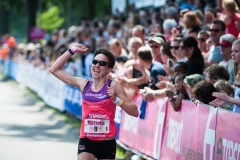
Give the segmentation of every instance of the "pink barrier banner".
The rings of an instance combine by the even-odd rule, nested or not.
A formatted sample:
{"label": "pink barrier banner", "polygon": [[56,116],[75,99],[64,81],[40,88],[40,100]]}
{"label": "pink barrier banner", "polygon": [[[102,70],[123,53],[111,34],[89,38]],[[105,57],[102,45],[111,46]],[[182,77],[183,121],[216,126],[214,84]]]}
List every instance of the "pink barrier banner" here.
{"label": "pink barrier banner", "polygon": [[180,111],[176,112],[172,109],[171,102],[168,102],[165,119],[164,131],[163,135],[161,155],[158,159],[176,160],[181,159],[208,160],[212,160],[214,151],[215,132],[216,124],[216,117],[217,109],[210,107],[202,105],[196,105],[189,101],[182,101],[182,106]]}
{"label": "pink barrier banner", "polygon": [[[167,100],[166,98],[162,99],[156,99],[152,102],[151,103],[147,103],[146,110],[146,114],[144,119],[137,118],[130,116],[123,112],[122,116],[121,127],[119,135],[119,140],[123,143],[129,147],[138,151],[144,154],[157,159],[160,155],[161,147],[161,140],[163,129],[165,113]],[[142,96],[138,95],[134,97],[134,102],[140,107],[142,100]]]}
{"label": "pink barrier banner", "polygon": [[240,126],[239,128],[240,117],[238,113],[231,112],[223,110],[218,110],[217,123],[216,131],[215,150],[215,154],[214,159],[217,160],[239,160],[240,158]]}

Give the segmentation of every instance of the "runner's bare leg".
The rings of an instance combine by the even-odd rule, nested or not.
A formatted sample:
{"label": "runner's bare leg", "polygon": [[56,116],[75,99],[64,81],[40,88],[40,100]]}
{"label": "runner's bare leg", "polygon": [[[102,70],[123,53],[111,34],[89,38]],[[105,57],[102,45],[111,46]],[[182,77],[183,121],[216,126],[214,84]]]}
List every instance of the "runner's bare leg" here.
{"label": "runner's bare leg", "polygon": [[85,152],[78,154],[78,160],[95,160],[95,156],[92,154]]}

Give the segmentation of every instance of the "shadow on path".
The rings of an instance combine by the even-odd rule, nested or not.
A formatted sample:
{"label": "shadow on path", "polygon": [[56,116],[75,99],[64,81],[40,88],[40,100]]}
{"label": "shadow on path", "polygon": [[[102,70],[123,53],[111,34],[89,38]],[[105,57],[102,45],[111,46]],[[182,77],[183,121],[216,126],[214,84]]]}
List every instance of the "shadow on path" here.
{"label": "shadow on path", "polygon": [[78,135],[75,128],[67,128],[65,132],[66,133],[58,133],[58,131],[57,130],[62,128],[67,124],[63,121],[59,120],[56,124],[49,126],[51,125],[40,125],[36,126],[18,125],[0,125],[0,127],[8,132],[10,132],[6,135],[2,135],[0,134],[1,137],[22,138],[26,138],[24,139],[28,140],[36,141],[41,140],[53,141],[66,142],[76,142],[76,137],[78,137]]}
{"label": "shadow on path", "polygon": [[[22,138],[28,141],[36,141],[45,140],[49,141],[70,142],[76,142],[79,136],[79,131],[75,128],[69,124],[61,117],[52,110],[45,106],[43,102],[40,105],[36,104],[41,101],[32,95],[21,89],[17,86],[6,84],[10,81],[14,81],[8,77],[0,75],[0,83],[4,88],[6,90],[1,92],[1,95],[5,95],[3,99],[1,99],[0,105],[3,112],[0,115],[4,114],[5,119],[1,119],[3,123],[0,123],[0,137],[17,138]],[[12,120],[8,123],[8,118]],[[16,123],[13,122],[16,121]]]}

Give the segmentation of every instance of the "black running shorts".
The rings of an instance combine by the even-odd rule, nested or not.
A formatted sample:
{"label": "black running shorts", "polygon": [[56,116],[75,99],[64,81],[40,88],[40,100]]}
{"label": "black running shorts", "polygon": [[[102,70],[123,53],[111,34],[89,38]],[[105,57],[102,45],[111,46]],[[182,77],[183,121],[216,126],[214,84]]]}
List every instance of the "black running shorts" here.
{"label": "black running shorts", "polygon": [[78,154],[85,152],[93,154],[97,159],[115,159],[116,151],[116,141],[115,139],[109,140],[97,141],[91,140],[87,138],[81,138],[79,139],[78,150]]}

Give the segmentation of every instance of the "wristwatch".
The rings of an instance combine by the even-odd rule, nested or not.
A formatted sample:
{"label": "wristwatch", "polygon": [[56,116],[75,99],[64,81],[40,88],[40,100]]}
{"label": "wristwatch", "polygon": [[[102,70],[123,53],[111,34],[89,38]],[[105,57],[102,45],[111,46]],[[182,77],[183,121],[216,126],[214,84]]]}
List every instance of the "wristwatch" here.
{"label": "wristwatch", "polygon": [[68,49],[68,50],[71,55],[73,55],[78,51],[73,47],[71,48]]}
{"label": "wristwatch", "polygon": [[175,102],[177,100],[174,98],[170,98],[170,102]]}

